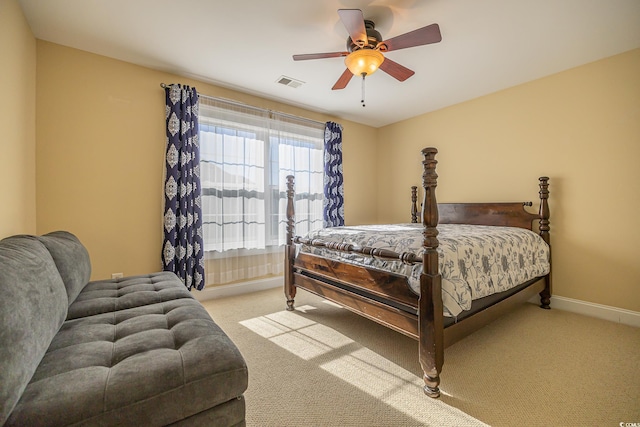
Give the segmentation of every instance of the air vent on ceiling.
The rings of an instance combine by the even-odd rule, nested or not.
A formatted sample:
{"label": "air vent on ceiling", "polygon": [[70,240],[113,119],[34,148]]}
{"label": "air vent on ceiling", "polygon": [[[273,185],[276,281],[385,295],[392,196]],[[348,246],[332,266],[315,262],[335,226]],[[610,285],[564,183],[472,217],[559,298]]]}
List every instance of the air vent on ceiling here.
{"label": "air vent on ceiling", "polygon": [[280,84],[294,88],[297,88],[301,86],[304,82],[294,79],[290,77],[282,76],[280,76],[276,82]]}

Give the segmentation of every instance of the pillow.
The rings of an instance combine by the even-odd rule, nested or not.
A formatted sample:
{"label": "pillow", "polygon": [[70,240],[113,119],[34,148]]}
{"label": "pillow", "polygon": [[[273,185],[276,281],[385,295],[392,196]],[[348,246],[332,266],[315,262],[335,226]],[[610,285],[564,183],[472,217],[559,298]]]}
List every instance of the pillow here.
{"label": "pillow", "polygon": [[74,301],[80,292],[89,281],[91,274],[91,266],[88,252],[76,236],[66,231],[56,231],[39,237],[38,239],[45,245],[53,258],[64,283],[68,298],[68,306]]}

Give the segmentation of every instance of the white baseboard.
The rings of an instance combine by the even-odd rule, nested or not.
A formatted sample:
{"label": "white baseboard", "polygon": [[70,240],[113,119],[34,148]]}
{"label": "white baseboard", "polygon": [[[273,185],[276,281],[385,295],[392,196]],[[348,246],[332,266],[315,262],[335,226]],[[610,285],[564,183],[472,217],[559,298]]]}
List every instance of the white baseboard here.
{"label": "white baseboard", "polygon": [[202,301],[219,298],[232,296],[279,287],[283,287],[283,275],[270,278],[250,281],[228,285],[217,286],[203,289],[202,291],[196,291],[192,293],[198,301]]}
{"label": "white baseboard", "polygon": [[[560,296],[552,296],[551,301],[551,308],[562,310],[624,324],[635,327],[640,327],[640,312],[633,311],[589,302],[574,299]],[[528,301],[539,305],[539,298],[537,295]]]}

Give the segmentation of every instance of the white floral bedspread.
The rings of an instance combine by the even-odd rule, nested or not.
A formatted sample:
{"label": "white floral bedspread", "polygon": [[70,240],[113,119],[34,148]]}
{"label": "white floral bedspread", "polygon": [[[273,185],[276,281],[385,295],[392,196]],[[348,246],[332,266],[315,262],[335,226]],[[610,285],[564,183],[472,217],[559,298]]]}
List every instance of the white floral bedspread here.
{"label": "white floral bedspread", "polygon": [[[457,224],[440,224],[438,239],[439,268],[442,278],[444,312],[446,316],[453,317],[470,308],[473,300],[512,288],[533,278],[545,275],[550,271],[549,247],[539,235],[529,230],[513,227],[481,226]],[[397,224],[393,225],[370,225],[327,228],[311,232],[308,237],[331,241],[345,242],[357,245],[388,249],[398,253],[412,252],[422,256],[423,250],[422,224]],[[406,276],[413,291],[419,294],[419,278],[423,264],[406,265],[398,261],[386,261],[355,254],[349,254],[302,245],[301,251],[333,259],[348,260],[359,265],[378,269]]]}

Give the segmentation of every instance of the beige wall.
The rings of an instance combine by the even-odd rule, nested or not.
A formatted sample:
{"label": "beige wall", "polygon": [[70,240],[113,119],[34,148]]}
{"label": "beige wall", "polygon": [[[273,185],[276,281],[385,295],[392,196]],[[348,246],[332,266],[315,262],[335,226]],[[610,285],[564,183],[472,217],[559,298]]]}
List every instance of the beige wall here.
{"label": "beige wall", "polygon": [[35,149],[36,145],[35,127],[36,123],[36,41],[24,17],[17,0],[0,0],[0,54],[2,58],[0,69],[0,82],[2,82],[2,102],[0,102],[0,127],[2,134],[0,138],[0,181],[4,184],[0,194],[0,238],[15,234],[25,233],[30,234],[35,233],[36,227]]}
{"label": "beige wall", "polygon": [[[640,49],[638,49],[467,102],[388,126],[379,130],[378,160],[379,172],[378,219],[383,222],[403,221],[407,219],[409,185],[421,185],[420,150],[426,146],[438,147],[438,202],[537,200],[537,176],[550,176],[550,192],[554,294],[640,312],[640,229],[637,218],[640,206]],[[397,188],[407,188],[406,192],[398,192]]]}
{"label": "beige wall", "polygon": [[[234,99],[254,105],[322,121],[334,118],[131,64],[38,40],[37,45],[37,163],[37,233],[43,233],[64,228],[77,235],[89,249],[93,268],[92,279],[107,278],[113,273],[142,274],[161,269],[160,258],[161,249],[162,175],[165,137],[164,124],[164,92],[160,87],[161,82],[193,85],[203,94]],[[344,127],[345,196],[347,200],[345,216],[350,223],[376,222],[377,190],[366,182],[369,165],[376,164],[376,129],[340,120]]]}

